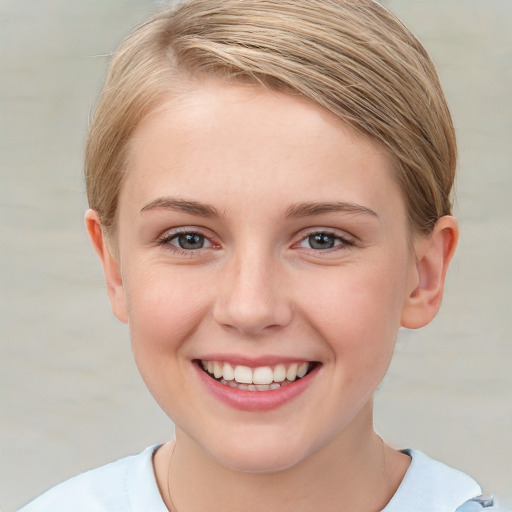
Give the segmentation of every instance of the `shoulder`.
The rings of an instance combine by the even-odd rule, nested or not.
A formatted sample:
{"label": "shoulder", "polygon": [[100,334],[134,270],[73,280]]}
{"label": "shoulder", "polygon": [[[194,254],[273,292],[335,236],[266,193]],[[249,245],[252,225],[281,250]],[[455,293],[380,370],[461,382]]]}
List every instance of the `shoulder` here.
{"label": "shoulder", "polygon": [[417,450],[404,450],[411,458],[411,464],[402,482],[394,496],[383,512],[402,512],[406,510],[410,512],[454,512],[462,505],[482,493],[480,486],[469,476],[464,473],[432,459]]}
{"label": "shoulder", "polygon": [[161,512],[163,504],[155,480],[152,463],[152,455],[159,446],[152,446],[137,455],[127,457],[90,471],[85,472],[54,487],[21,509],[19,512],[68,512],[72,510],[78,512],[89,512],[93,510],[97,512],[127,512],[133,510],[139,510],[141,505],[149,512]]}

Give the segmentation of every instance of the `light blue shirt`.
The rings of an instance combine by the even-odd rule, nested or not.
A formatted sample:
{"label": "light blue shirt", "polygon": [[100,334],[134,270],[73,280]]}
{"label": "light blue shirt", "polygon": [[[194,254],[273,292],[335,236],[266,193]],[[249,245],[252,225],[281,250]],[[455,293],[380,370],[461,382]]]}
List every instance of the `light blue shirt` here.
{"label": "light blue shirt", "polygon": [[[127,457],[93,470],[81,474],[56,486],[23,508],[18,512],[168,512],[157,487],[152,460],[153,454],[158,447],[157,445],[148,448],[138,455]],[[468,502],[463,508],[457,509],[467,501],[481,494],[481,489],[473,479],[463,473],[431,459],[419,451],[413,450],[405,450],[412,458],[410,466],[396,494],[382,512],[491,512],[492,508],[482,508],[477,502]]]}
{"label": "light blue shirt", "polygon": [[[382,512],[463,512],[464,509],[458,509],[461,505],[482,493],[480,486],[469,476],[442,463],[431,459],[421,452],[414,450],[402,450],[411,456],[411,463],[402,482],[394,496]],[[478,510],[486,511],[478,503]]]}
{"label": "light blue shirt", "polygon": [[160,445],[156,445],[148,448],[138,455],[130,456],[90,471],[85,472],[54,487],[21,509],[19,512],[169,512],[162,499],[157,485],[152,462],[153,454]]}

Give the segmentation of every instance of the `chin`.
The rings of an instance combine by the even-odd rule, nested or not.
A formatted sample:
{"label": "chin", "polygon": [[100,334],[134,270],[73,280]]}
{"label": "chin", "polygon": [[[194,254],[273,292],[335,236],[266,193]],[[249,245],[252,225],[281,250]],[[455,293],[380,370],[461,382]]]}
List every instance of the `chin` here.
{"label": "chin", "polygon": [[232,455],[217,461],[217,462],[234,471],[245,473],[254,473],[258,474],[275,473],[286,470],[296,465],[299,461],[296,453],[290,456],[276,456],[276,453],[271,456],[262,453],[256,454],[244,455],[237,453]]}
{"label": "chin", "polygon": [[307,455],[304,450],[304,445],[298,446],[288,440],[281,439],[276,442],[266,439],[262,439],[262,442],[240,443],[231,443],[229,446],[217,444],[212,450],[208,450],[211,458],[221,465],[234,471],[246,473],[274,473],[286,470],[300,463]]}

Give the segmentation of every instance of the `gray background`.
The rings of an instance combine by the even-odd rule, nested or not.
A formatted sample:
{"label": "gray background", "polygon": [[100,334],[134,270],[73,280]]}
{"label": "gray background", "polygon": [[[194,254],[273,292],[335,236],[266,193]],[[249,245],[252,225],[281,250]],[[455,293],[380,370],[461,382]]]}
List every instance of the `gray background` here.
{"label": "gray background", "polygon": [[[44,0],[0,0],[0,401],[0,511],[10,512],[52,485],[76,473],[139,450],[170,437],[173,427],[146,391],[132,361],[126,328],[114,319],[109,310],[100,269],[82,226],[86,205],[81,174],[81,155],[89,113],[99,90],[108,55],[128,30],[158,6],[144,0]],[[391,0],[386,2],[417,34],[435,59],[455,117],[460,147],[457,211],[463,235],[449,279],[443,309],[432,325],[421,331],[401,331],[395,359],[376,399],[376,429],[397,447],[412,446],[470,473],[512,509],[512,354],[511,339],[512,286],[510,266],[512,259],[512,0]]]}

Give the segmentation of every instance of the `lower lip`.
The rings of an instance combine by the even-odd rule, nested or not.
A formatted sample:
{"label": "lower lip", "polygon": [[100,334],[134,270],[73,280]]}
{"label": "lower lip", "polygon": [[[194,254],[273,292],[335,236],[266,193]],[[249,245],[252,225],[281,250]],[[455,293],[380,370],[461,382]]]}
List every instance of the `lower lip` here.
{"label": "lower lip", "polygon": [[318,372],[319,368],[315,368],[304,377],[284,386],[274,390],[262,391],[251,391],[238,389],[223,384],[212,378],[201,369],[198,364],[194,363],[200,379],[210,393],[223,402],[233,408],[246,411],[265,411],[275,409],[283,405],[292,400],[305,391],[312,382]]}

